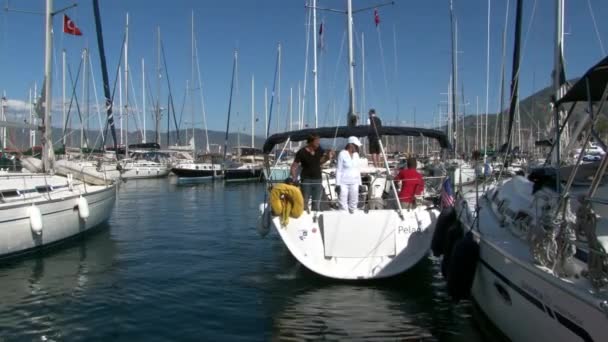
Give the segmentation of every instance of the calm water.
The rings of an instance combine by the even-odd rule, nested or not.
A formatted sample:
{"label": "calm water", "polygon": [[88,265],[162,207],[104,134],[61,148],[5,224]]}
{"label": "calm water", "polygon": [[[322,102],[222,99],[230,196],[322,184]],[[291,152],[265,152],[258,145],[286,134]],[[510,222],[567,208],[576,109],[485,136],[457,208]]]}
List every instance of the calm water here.
{"label": "calm water", "polygon": [[206,340],[210,341],[239,340],[367,340],[482,341],[469,303],[453,305],[448,300],[436,261],[427,259],[404,275],[390,280],[365,284],[341,283],[322,279],[298,266],[275,233],[261,239],[254,228],[258,204],[263,198],[262,185],[216,185],[178,186],[165,179],[133,181],[121,185],[115,209],[108,224],[94,233],[42,254],[0,265],[0,340],[143,340],[152,341],[175,340]]}

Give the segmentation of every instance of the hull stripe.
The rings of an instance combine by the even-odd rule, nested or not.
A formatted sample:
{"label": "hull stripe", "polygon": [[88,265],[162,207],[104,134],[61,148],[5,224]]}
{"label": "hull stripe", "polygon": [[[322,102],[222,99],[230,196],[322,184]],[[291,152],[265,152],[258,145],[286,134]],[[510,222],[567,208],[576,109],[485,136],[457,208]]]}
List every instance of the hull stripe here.
{"label": "hull stripe", "polygon": [[[484,260],[480,258],[480,263],[511,288],[542,311],[548,314],[553,319],[557,318],[557,321],[573,333],[578,336],[584,341],[589,342],[593,341],[593,339],[587,331],[583,328],[557,312],[558,311],[552,311],[549,307],[544,305],[541,301],[515,284],[506,277],[491,266]],[[546,306],[547,310],[544,310]]]}

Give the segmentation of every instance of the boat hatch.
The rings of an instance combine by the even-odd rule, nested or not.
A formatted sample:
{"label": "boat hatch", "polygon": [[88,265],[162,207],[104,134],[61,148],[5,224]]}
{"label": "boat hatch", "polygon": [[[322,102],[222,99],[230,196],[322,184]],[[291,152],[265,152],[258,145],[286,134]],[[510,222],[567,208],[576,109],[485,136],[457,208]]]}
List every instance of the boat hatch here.
{"label": "boat hatch", "polygon": [[6,189],[4,190],[0,190],[0,198],[3,200],[7,198],[21,197],[21,193],[16,189]]}
{"label": "boat hatch", "polygon": [[53,191],[53,187],[50,185],[42,185],[40,186],[36,186],[36,191],[40,193],[46,193],[51,192]]}
{"label": "boat hatch", "polygon": [[365,213],[363,212],[356,212],[352,215],[345,211],[337,211],[335,212],[324,212],[322,221],[321,222],[323,235],[325,255],[327,257],[347,257],[358,258],[375,257],[394,256],[396,252],[395,237],[395,229],[398,225],[398,216],[388,211],[382,211]]}

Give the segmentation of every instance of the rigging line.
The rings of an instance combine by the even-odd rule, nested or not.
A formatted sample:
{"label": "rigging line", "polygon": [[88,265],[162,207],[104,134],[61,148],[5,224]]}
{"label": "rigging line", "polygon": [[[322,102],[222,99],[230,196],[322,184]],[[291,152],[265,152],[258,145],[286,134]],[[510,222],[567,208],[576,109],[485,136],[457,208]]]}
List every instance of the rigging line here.
{"label": "rigging line", "polygon": [[209,153],[209,146],[208,129],[206,115],[204,96],[203,89],[203,84],[201,75],[199,59],[198,50],[198,46],[196,38],[196,34],[195,36],[194,45],[196,57],[197,74],[198,80],[198,86],[200,94],[201,102],[201,108],[203,117],[203,121],[206,143],[206,152]]}
{"label": "rigging line", "polygon": [[[136,131],[139,131],[141,134],[139,122],[140,123],[138,103],[137,93],[135,90],[133,80],[133,74],[134,73],[130,72],[128,74],[131,87],[132,90],[130,94],[128,94],[130,98],[132,96],[134,101],[128,103],[134,103],[135,111],[135,113],[134,118]],[[129,67],[129,70],[131,70],[131,67]],[[132,107],[131,110],[132,112]]]}
{"label": "rigging line", "polygon": [[346,35],[346,30],[344,30],[343,33],[339,52],[338,56],[334,70],[334,73],[332,81],[330,85],[330,93],[329,98],[333,100],[328,101],[324,119],[324,123],[328,123],[328,117],[330,114],[331,106],[332,101],[336,100],[334,97],[335,93],[338,70],[338,66],[341,61],[343,55]]}
{"label": "rigging line", "polygon": [[[96,81],[93,70],[92,66],[92,62],[90,58],[87,60],[89,61],[90,73],[92,80],[93,89],[98,117],[99,128],[101,129],[102,127],[101,110],[100,112],[101,106],[100,108],[99,102],[96,85]],[[105,145],[105,138],[102,133],[101,135],[102,139],[102,145],[106,146]],[[96,138],[96,144],[97,142],[98,138],[97,140]]]}
{"label": "rigging line", "polygon": [[381,63],[383,72],[385,89],[385,97],[386,95],[388,101],[386,102],[390,102],[389,95],[388,79],[387,78],[386,64],[383,45],[382,42],[382,38],[381,33],[380,26],[377,26],[376,28],[378,39],[379,48],[381,57]]}
{"label": "rigging line", "polygon": [[[310,55],[309,50],[311,29],[312,9],[308,8],[307,22],[306,20],[305,25],[307,27],[306,34],[305,63],[304,71],[303,92],[300,111],[302,116],[300,119],[303,127],[304,126],[305,118],[304,120],[305,114],[306,92],[307,88],[308,68],[309,59]],[[316,34],[316,27],[313,31],[313,34]],[[267,133],[266,137],[268,137],[268,129]]]}
{"label": "rigging line", "polygon": [[[80,121],[80,122],[83,127],[85,123],[83,120],[77,96],[75,89],[73,94],[76,106],[77,111]],[[70,80],[73,84],[75,84],[72,76],[71,68],[68,63],[68,72]],[[88,138],[86,132],[85,134],[83,129],[83,133],[84,141],[88,143]],[[67,118],[69,118],[69,114],[70,112],[68,110]],[[71,107],[71,102],[70,104],[70,109]],[[80,63],[81,67],[82,63]],[[81,143],[82,145],[82,140]]]}
{"label": "rigging line", "polygon": [[161,47],[163,64],[166,76],[167,84],[170,95],[169,98],[169,104],[171,107],[171,111],[173,114],[174,123],[176,127],[176,133],[177,142],[178,146],[181,142],[181,141],[179,133],[179,127],[175,113],[174,103],[171,88],[171,84],[170,82],[166,59],[164,47],[164,43],[161,39]]}
{"label": "rigging line", "polygon": [[[122,41],[120,53],[118,55],[118,61],[115,75],[115,79],[113,87],[110,101],[110,105],[113,107],[113,103],[118,82],[120,75],[120,68],[122,64],[122,57],[126,40],[126,35],[127,34],[123,35],[123,41]],[[110,124],[109,119],[108,118],[106,122],[104,129],[104,141]],[[116,114],[112,114],[113,116]]]}
{"label": "rigging line", "polygon": [[602,40],[599,31],[596,21],[595,17],[590,0],[587,0],[587,2],[592,21],[596,35],[597,38],[602,52],[602,56],[605,56],[606,54]]}
{"label": "rigging line", "polygon": [[180,111],[180,115],[178,123],[180,127],[181,127],[183,116],[183,115],[185,108],[187,96],[188,91],[187,91],[185,92],[184,93],[182,103]]}
{"label": "rigging line", "polygon": [[[76,92],[77,83],[80,75],[82,64],[82,59],[80,59],[80,63],[79,63],[77,75],[76,79],[76,83],[75,83],[70,74],[70,81],[72,84],[72,93],[67,113],[66,114],[66,120],[65,120],[63,129],[64,135],[67,138],[68,135],[64,133],[67,131],[67,124],[69,121],[72,106]],[[63,135],[62,137],[56,142],[63,141]],[[69,63],[68,65],[68,70],[72,70],[70,69],[69,68]]]}

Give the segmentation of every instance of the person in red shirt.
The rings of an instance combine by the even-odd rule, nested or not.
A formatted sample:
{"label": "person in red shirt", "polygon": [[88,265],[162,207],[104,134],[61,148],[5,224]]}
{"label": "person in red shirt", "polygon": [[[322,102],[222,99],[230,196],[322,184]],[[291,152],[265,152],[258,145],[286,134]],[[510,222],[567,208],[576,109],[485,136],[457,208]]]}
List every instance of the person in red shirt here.
{"label": "person in red shirt", "polygon": [[401,181],[401,189],[399,193],[399,199],[402,204],[415,204],[415,195],[421,195],[424,190],[424,181],[421,174],[416,170],[417,163],[416,159],[412,157],[407,159],[407,167],[402,169],[401,170],[395,179],[395,181]]}

